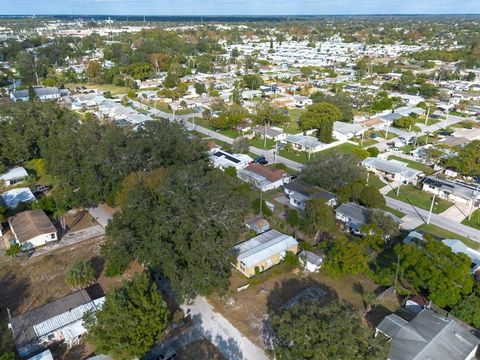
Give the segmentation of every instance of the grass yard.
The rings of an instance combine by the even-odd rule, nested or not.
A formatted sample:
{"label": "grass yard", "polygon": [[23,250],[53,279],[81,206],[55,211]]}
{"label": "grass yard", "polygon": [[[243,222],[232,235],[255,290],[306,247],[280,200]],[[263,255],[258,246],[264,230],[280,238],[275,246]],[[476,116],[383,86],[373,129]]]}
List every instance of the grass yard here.
{"label": "grass yard", "polygon": [[[376,134],[382,138],[389,140],[397,137],[397,135],[389,131],[388,134],[385,133],[387,132],[384,130],[380,130],[382,131],[375,131]],[[386,138],[386,134],[388,136]]]}
{"label": "grass yard", "polygon": [[476,229],[480,230],[480,210],[478,209],[473,212],[473,213],[470,220],[467,218],[461,223]]}
{"label": "grass yard", "polygon": [[267,317],[269,309],[276,309],[301,291],[313,285],[319,286],[331,291],[332,295],[349,302],[362,314],[365,310],[362,293],[372,291],[377,287],[373,282],[361,275],[352,276],[340,279],[332,278],[322,273],[310,274],[305,277],[300,274],[299,269],[291,272],[278,273],[273,276],[265,276],[264,280],[238,293],[237,288],[248,283],[248,279],[241,275],[238,271],[234,271],[230,280],[230,291],[222,298],[210,297],[209,301],[213,306],[247,337],[257,345],[264,347],[263,341],[264,321]]}
{"label": "grass yard", "polygon": [[395,160],[408,164],[408,167],[421,171],[426,175],[428,175],[434,172],[434,170],[430,167],[424,164],[420,163],[410,160],[406,159],[393,155],[388,157],[388,160]]}
{"label": "grass yard", "polygon": [[476,250],[480,250],[480,243],[471,240],[467,238],[452,232],[436,226],[431,224],[423,224],[416,229],[432,235],[432,236],[443,239],[447,238],[452,239],[457,239],[461,241],[466,245]]}
{"label": "grass yard", "polygon": [[125,94],[132,89],[124,87],[121,87],[109,84],[98,85],[94,84],[88,84],[77,83],[73,84],[66,84],[65,87],[71,89],[73,92],[77,87],[81,87],[83,86],[87,88],[88,89],[96,89],[100,91],[109,91],[113,94],[111,95]]}
{"label": "grass yard", "polygon": [[221,134],[227,136],[233,139],[235,139],[242,136],[243,134],[240,132],[236,130],[232,130],[228,129],[226,130],[222,130],[218,132]]}
{"label": "grass yard", "polygon": [[429,118],[427,123],[425,125],[425,119],[424,117],[422,118],[417,119],[417,124],[429,126],[437,124],[441,121],[440,120],[431,118]]}
{"label": "grass yard", "polygon": [[254,137],[253,139],[249,140],[249,142],[250,146],[251,146],[261,149],[270,149],[275,148],[275,141],[268,139],[267,140],[266,144],[267,144],[266,148],[264,146],[265,142],[264,139],[263,139],[259,137]]}
{"label": "grass yard", "polygon": [[381,180],[378,176],[372,173],[371,172],[368,176],[368,184],[366,185],[372,186],[378,189],[380,189],[386,186],[387,186],[387,184]]}
{"label": "grass yard", "polygon": [[383,210],[389,212],[394,215],[400,218],[404,217],[405,215],[404,213],[398,210],[391,208],[387,206],[383,207]]}
{"label": "grass yard", "polygon": [[[400,187],[399,196],[397,196],[397,190],[393,190],[389,192],[387,196],[396,199],[409,203],[417,207],[428,211],[430,208],[433,196],[434,195],[429,193],[421,190],[412,185],[409,185]],[[445,200],[437,198],[435,199],[436,204],[433,208],[433,213],[438,214],[443,212],[453,205]]]}
{"label": "grass yard", "polygon": [[[354,149],[359,147],[350,143],[344,143],[337,146],[310,155],[310,161],[314,160],[326,154],[335,152],[348,153],[352,152],[353,148]],[[308,153],[294,150],[280,150],[279,155],[286,158],[300,163],[305,164],[309,162]]]}

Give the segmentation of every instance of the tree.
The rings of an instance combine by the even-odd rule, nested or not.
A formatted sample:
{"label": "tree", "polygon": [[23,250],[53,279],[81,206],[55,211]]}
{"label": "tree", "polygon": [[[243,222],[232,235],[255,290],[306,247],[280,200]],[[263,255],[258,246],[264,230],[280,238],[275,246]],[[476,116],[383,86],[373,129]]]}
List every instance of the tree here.
{"label": "tree", "polygon": [[399,225],[392,216],[379,209],[372,209],[370,213],[369,219],[370,223],[375,225],[382,230],[386,238],[394,238],[400,233]]}
{"label": "tree", "polygon": [[125,359],[139,358],[146,352],[158,341],[162,339],[171,317],[167,306],[153,282],[144,274],[134,276],[131,281],[125,282],[122,286],[107,293],[105,298],[105,302],[99,311],[87,313],[84,318],[84,325],[88,331],[88,341],[94,344],[98,352],[112,355],[114,358]]}
{"label": "tree", "polygon": [[302,131],[317,129],[317,136],[319,140],[325,143],[329,143],[333,141],[333,123],[341,119],[341,112],[335,105],[323,102],[321,103],[316,103],[308,107],[301,115],[299,119],[299,126]]}
{"label": "tree", "polygon": [[252,90],[257,90],[260,86],[264,84],[264,82],[262,78],[258,75],[254,74],[247,74],[243,76],[243,80],[245,87],[246,87]]}
{"label": "tree", "polygon": [[275,358],[280,360],[287,359],[310,359],[314,360],[333,359],[359,359],[378,360],[387,358],[388,350],[388,343],[380,337],[374,338],[373,333],[363,325],[357,310],[349,303],[326,299],[327,301],[318,300],[308,301],[295,305],[279,314],[272,314],[270,323],[276,335],[274,346]]}
{"label": "tree", "polygon": [[[216,290],[224,290],[228,285],[228,280],[231,270],[231,249],[236,244],[242,225],[245,206],[244,197],[237,189],[237,181],[219,171],[206,168],[202,161],[197,164],[172,166],[164,170],[164,175],[146,174],[137,185],[132,187],[128,192],[126,204],[121,213],[110,222],[106,232],[109,236],[107,249],[130,260],[137,259],[141,262],[157,268],[170,280],[172,287],[180,299],[191,299],[198,294],[207,295]],[[107,255],[107,266],[110,259]]]}
{"label": "tree", "polygon": [[201,83],[195,83],[194,87],[197,94],[201,95],[202,94],[207,92],[207,90],[205,84]]}
{"label": "tree", "polygon": [[304,168],[303,175],[307,182],[325,189],[329,191],[336,191],[345,186],[347,186],[359,180],[364,181],[366,174],[365,169],[359,165],[359,159],[355,154],[335,152],[321,155],[315,160],[308,163]]}
{"label": "tree", "polygon": [[365,206],[369,208],[383,208],[385,205],[385,199],[378,189],[373,186],[366,186],[363,190],[361,194],[359,199],[361,203]]}
{"label": "tree", "polygon": [[368,260],[365,254],[365,243],[361,240],[351,240],[341,237],[335,240],[328,250],[324,265],[325,270],[334,276],[341,276],[352,275],[366,272],[368,269]]}
{"label": "tree", "polygon": [[409,129],[415,125],[416,121],[417,120],[410,116],[406,116],[408,117],[402,117],[398,119],[394,120],[393,125],[394,126],[398,128],[405,129]]}
{"label": "tree", "polygon": [[380,152],[378,148],[374,147],[371,147],[367,148],[367,150],[369,154],[370,157],[376,157],[378,156]]}
{"label": "tree", "polygon": [[476,291],[466,298],[465,298],[455,306],[452,309],[452,314],[468,324],[476,328],[480,328],[480,298],[479,294],[478,287]]}
{"label": "tree", "polygon": [[293,228],[296,229],[300,222],[300,219],[298,213],[295,209],[287,209],[286,214],[286,220],[289,225]]}
{"label": "tree", "polygon": [[451,157],[446,161],[446,165],[458,171],[463,175],[475,177],[480,176],[480,140],[474,140],[467,144],[466,146],[459,150],[457,156]]}
{"label": "tree", "polygon": [[98,82],[101,80],[102,72],[102,66],[98,61],[92,60],[90,60],[86,68],[86,73],[85,71],[86,76],[89,80],[94,82]]}
{"label": "tree", "polygon": [[346,122],[350,122],[353,120],[354,116],[352,105],[352,101],[351,97],[347,94],[343,93],[339,93],[333,96],[325,96],[322,92],[318,91],[314,93],[310,97],[314,103],[326,102],[331,104],[335,106],[340,110],[342,115],[340,121]]}
{"label": "tree", "polygon": [[248,139],[242,136],[234,140],[232,145],[232,149],[234,152],[243,154],[244,153],[248,153],[250,148],[249,144]]}
{"label": "tree", "polygon": [[[253,200],[252,205],[252,210],[253,210],[255,214],[260,214],[264,216],[268,217],[272,216],[272,211],[268,207],[266,204],[265,200],[260,201],[260,198],[257,198]],[[261,203],[261,207],[260,205]]]}
{"label": "tree", "polygon": [[440,241],[426,239],[426,241],[418,246],[414,244],[402,245],[397,245],[394,250],[400,258],[401,276],[414,291],[423,290],[429,292],[429,299],[440,307],[453,306],[459,303],[463,296],[470,294],[473,288],[473,278],[470,273],[471,260],[464,254],[454,254],[451,249]]}
{"label": "tree", "polygon": [[90,261],[80,261],[71,265],[66,274],[66,283],[72,287],[80,287],[84,288],[92,284],[96,280],[95,271]]}
{"label": "tree", "polygon": [[305,217],[302,222],[302,229],[309,235],[313,236],[315,241],[319,241],[323,235],[327,234],[331,234],[335,233],[337,229],[334,215],[332,210],[330,206],[326,205],[324,199],[316,199],[308,201],[306,208]]}
{"label": "tree", "polygon": [[257,103],[255,107],[255,113],[254,120],[256,124],[261,125],[265,125],[269,127],[273,125],[279,125],[283,124],[288,121],[288,116],[282,112],[283,111],[272,103],[268,101],[262,101]]}

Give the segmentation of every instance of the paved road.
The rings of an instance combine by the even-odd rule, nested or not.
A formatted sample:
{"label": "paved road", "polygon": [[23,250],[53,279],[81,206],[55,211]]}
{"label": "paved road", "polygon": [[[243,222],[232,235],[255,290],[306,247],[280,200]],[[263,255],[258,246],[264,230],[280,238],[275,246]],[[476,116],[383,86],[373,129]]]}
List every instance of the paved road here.
{"label": "paved road", "polygon": [[220,314],[214,311],[211,305],[202,297],[197,297],[192,305],[183,305],[182,307],[187,314],[189,312],[195,327],[203,336],[214,344],[227,359],[232,360],[269,360],[263,351],[244,336],[226,319]]}
{"label": "paved road", "polygon": [[201,332],[195,327],[191,327],[175,337],[164,342],[160,343],[142,357],[142,360],[154,360],[168,348],[170,348],[176,351],[192,342],[203,339]]}
{"label": "paved road", "polygon": [[[431,224],[478,242],[480,242],[480,231],[464,225],[439,215],[432,213],[430,222]],[[410,204],[385,196],[387,206],[400,211],[407,215],[410,219],[419,221],[426,223],[428,216],[428,211],[416,207]]]}

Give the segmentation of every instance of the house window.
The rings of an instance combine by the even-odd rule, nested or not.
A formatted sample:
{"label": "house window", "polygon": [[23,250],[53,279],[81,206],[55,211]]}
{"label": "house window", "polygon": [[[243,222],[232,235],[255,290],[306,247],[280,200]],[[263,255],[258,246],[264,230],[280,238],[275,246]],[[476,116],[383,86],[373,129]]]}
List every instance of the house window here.
{"label": "house window", "polygon": [[52,233],[51,235],[51,239],[55,239],[56,238],[55,233]]}

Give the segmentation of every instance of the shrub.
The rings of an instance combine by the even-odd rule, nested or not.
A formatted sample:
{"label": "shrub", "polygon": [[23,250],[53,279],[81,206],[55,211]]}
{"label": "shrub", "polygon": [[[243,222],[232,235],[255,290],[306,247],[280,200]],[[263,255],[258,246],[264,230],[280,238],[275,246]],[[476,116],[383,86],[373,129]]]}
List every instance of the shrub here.
{"label": "shrub", "polygon": [[[269,217],[272,215],[272,211],[268,208],[264,200],[262,200],[262,215]],[[252,210],[257,214],[261,213],[260,212],[260,199],[258,198],[252,202]]]}
{"label": "shrub", "polygon": [[285,264],[289,265],[292,267],[298,266],[299,262],[299,260],[296,254],[290,251],[287,251],[285,256],[284,259]]}
{"label": "shrub", "polygon": [[94,282],[96,278],[95,275],[95,270],[90,262],[86,261],[81,261],[83,262],[78,262],[72,265],[68,270],[66,276],[66,280],[69,285],[73,287],[85,287],[89,285]]}
{"label": "shrub", "polygon": [[20,252],[21,250],[21,245],[17,243],[13,244],[5,251],[5,255],[8,256],[14,256]]}

